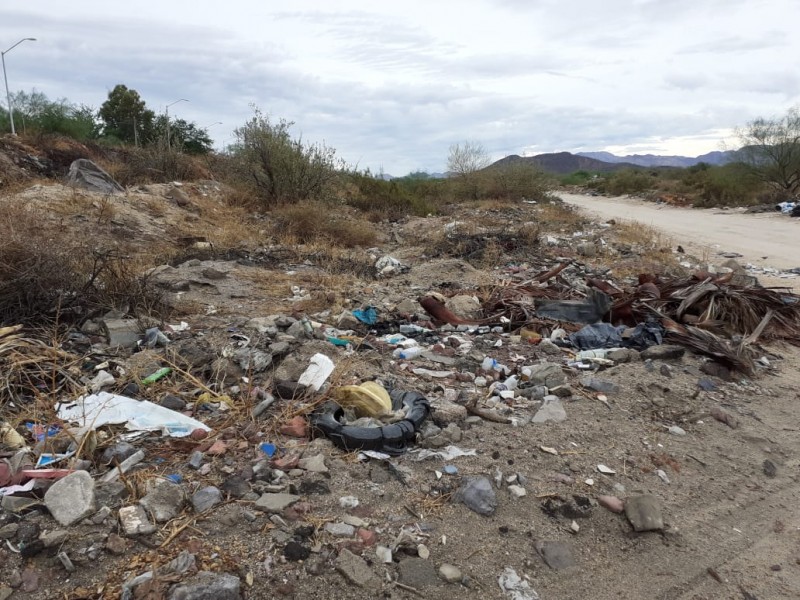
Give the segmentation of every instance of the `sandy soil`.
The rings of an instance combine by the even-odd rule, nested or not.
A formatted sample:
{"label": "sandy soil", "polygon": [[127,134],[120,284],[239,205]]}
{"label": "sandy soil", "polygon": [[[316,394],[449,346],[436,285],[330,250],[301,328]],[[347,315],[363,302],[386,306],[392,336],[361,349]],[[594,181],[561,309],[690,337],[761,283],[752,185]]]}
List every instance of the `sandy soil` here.
{"label": "sandy soil", "polygon": [[[741,254],[740,263],[779,269],[791,269],[800,266],[800,219],[793,219],[777,213],[747,214],[737,210],[679,208],[626,197],[594,197],[586,195],[562,193],[561,198],[567,203],[578,206],[594,216],[604,219],[623,219],[636,221],[663,231],[675,244],[679,244],[698,258],[721,262],[726,260],[719,256],[719,252],[735,252]],[[800,278],[786,279],[769,278],[762,283],[766,285],[791,286],[796,292],[800,287]]]}

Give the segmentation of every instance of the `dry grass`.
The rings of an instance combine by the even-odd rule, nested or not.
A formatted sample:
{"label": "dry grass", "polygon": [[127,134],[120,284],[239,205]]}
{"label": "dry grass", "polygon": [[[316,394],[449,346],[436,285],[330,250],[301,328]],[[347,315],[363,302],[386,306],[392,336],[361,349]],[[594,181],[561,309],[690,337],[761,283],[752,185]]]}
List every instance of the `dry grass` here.
{"label": "dry grass", "polygon": [[359,217],[345,214],[345,208],[317,202],[303,202],[274,209],[270,214],[274,221],[273,233],[285,243],[304,243],[315,242],[350,248],[359,246],[364,247],[374,245],[378,238],[378,233],[373,224]]}
{"label": "dry grass", "polygon": [[676,273],[680,270],[678,257],[672,252],[672,240],[656,228],[639,223],[624,221],[615,223],[611,230],[613,240],[618,248],[622,245],[630,248],[634,256],[616,260],[614,272],[617,277],[632,277],[642,273],[653,273],[657,274]]}

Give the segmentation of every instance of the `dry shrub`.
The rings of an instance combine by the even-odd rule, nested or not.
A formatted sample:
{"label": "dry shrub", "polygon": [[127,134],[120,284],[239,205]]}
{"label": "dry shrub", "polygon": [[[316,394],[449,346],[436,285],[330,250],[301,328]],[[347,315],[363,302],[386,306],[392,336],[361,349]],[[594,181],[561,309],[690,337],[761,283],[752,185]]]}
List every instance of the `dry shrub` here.
{"label": "dry shrub", "polygon": [[77,238],[58,224],[41,217],[29,205],[6,203],[3,208],[5,218],[0,222],[0,313],[4,324],[50,322],[56,320],[81,320],[94,311],[125,307],[139,312],[158,313],[163,309],[160,293],[145,279],[139,276],[139,265],[118,251],[110,251],[90,246],[92,241]]}
{"label": "dry shrub", "polygon": [[486,227],[487,219],[482,219],[482,225],[460,222],[448,227],[428,245],[427,253],[433,256],[445,256],[465,259],[476,267],[493,267],[504,259],[526,260],[531,254],[537,251],[539,246],[540,230],[537,224],[530,223],[514,226],[492,224]]}
{"label": "dry shrub", "polygon": [[344,215],[334,210],[333,206],[322,203],[309,201],[295,204],[276,209],[271,213],[275,220],[275,234],[283,237],[287,237],[299,243],[324,242],[343,247],[370,246],[377,241],[377,233],[372,224],[362,219]]}
{"label": "dry shrub", "polygon": [[203,158],[186,154],[177,149],[168,149],[162,145],[157,145],[152,147],[142,148],[129,147],[122,149],[118,149],[113,160],[104,160],[100,161],[102,167],[119,183],[124,186],[128,186],[152,183],[164,183],[174,181],[194,181],[211,178],[211,174]]}

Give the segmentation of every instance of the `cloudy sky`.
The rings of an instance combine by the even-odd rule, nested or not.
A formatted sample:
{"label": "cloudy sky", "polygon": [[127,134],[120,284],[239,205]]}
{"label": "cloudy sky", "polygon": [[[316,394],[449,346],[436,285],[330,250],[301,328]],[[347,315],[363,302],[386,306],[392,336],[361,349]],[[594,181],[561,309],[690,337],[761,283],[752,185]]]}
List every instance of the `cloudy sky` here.
{"label": "cloudy sky", "polygon": [[50,96],[98,107],[118,82],[138,90],[150,108],[163,112],[165,105],[184,97],[169,113],[207,127],[219,146],[231,142],[232,130],[252,115],[252,105],[296,123],[294,131],[308,140],[327,142],[350,164],[398,175],[414,170],[443,171],[450,145],[463,140],[479,140],[494,157],[567,150],[696,155],[732,144],[731,130],[756,117],[779,115],[800,102],[800,33],[800,2],[793,0],[409,0],[394,3],[364,0],[222,1],[191,0],[129,1],[1,0],[0,5],[0,51],[26,36],[38,39],[18,46],[5,57],[11,91],[38,89]]}

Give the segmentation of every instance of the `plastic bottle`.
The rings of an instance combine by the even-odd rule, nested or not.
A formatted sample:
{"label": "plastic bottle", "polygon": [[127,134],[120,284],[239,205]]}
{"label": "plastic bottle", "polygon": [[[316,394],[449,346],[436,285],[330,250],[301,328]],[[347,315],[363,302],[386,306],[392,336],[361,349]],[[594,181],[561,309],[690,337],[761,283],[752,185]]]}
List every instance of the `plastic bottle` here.
{"label": "plastic bottle", "polygon": [[431,332],[431,330],[420,326],[415,324],[401,324],[399,328],[400,332],[405,334],[408,333],[415,333],[419,334]]}
{"label": "plastic bottle", "polygon": [[508,390],[515,390],[518,386],[518,379],[516,375],[511,376],[506,378],[504,382],[505,385]]}
{"label": "plastic bottle", "polygon": [[419,346],[408,348],[398,348],[393,352],[393,356],[396,358],[407,360],[415,358],[421,355],[425,350],[423,347]]}
{"label": "plastic bottle", "polygon": [[498,362],[490,357],[486,356],[482,363],[481,368],[485,371],[497,369],[498,365]]}

